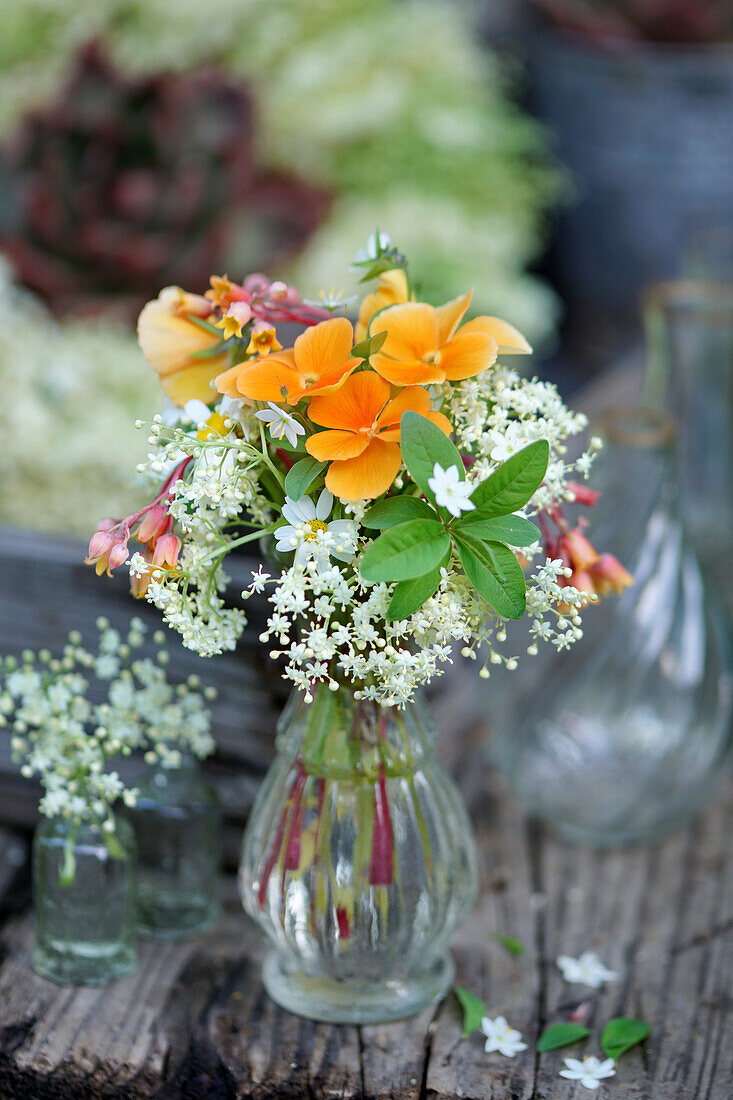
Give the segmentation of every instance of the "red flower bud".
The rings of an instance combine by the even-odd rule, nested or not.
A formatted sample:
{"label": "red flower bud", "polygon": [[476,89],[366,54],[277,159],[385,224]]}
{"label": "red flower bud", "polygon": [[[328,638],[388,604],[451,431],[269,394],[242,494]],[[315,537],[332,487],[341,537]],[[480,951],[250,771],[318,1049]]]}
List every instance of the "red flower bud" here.
{"label": "red flower bud", "polygon": [[562,554],[570,563],[575,571],[585,571],[599,560],[599,556],[592,543],[576,529],[569,532],[562,537],[560,545]]}
{"label": "red flower bud", "polygon": [[602,596],[606,596],[612,593],[621,594],[625,588],[634,583],[633,577],[613,554],[603,553],[595,564],[591,566],[589,571],[597,593]]}
{"label": "red flower bud", "polygon": [[173,568],[177,563],[180,550],[180,540],[174,534],[166,534],[157,539],[153,551],[153,565]]}

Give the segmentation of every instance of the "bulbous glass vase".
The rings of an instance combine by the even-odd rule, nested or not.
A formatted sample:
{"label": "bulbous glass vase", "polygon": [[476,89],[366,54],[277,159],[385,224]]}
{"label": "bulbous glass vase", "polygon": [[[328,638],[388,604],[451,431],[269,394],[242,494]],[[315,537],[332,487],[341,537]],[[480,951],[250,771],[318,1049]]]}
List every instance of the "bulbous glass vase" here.
{"label": "bulbous glass vase", "polygon": [[135,831],[138,852],[136,898],[138,932],[143,937],[168,941],[190,938],[209,930],[216,925],[220,914],[219,873],[221,854],[221,806],[215,790],[203,779],[194,757],[186,756],[178,768],[152,766],[140,785],[135,806],[125,811]]}
{"label": "bulbous glass vase", "polygon": [[43,977],[60,984],[102,985],[128,974],[136,968],[134,904],[134,838],[128,822],[118,818],[114,834],[105,833],[101,826],[91,823],[73,824],[66,820],[54,818],[40,822],[35,832],[33,846],[33,901],[37,938],[32,957],[33,969]]}
{"label": "bulbous glass vase", "polygon": [[720,607],[720,592],[708,591],[679,514],[673,459],[675,424],[661,413],[642,408],[609,410],[596,425],[607,441],[598,461],[597,482],[604,492],[593,516],[593,541],[618,555],[635,579],[621,596],[610,596],[583,610],[583,640],[567,654],[550,652],[526,662],[503,709],[495,693],[487,703],[493,721],[490,752],[526,808],[566,840],[597,847],[611,847],[651,841],[686,823],[710,798],[725,769],[732,745],[733,684],[730,645]]}
{"label": "bulbous glass vase", "polygon": [[435,728],[428,707],[420,700],[399,711],[356,699],[346,686],[334,692],[319,684],[309,705],[295,692],[281,717],[277,742],[278,754],[258,795],[244,837],[239,887],[246,911],[261,925],[274,947],[264,965],[264,985],[274,1001],[295,1014],[326,1022],[361,1023],[391,1020],[414,1014],[443,997],[455,973],[447,948],[452,934],[473,903],[477,887],[475,846],[469,821],[456,787],[434,755]]}

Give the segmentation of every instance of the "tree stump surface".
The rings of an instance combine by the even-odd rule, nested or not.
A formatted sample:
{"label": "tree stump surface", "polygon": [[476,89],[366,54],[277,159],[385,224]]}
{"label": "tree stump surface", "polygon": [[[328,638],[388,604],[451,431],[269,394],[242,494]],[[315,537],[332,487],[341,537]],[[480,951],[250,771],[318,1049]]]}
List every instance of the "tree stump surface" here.
{"label": "tree stump surface", "polygon": [[[34,932],[30,912],[18,910],[28,858],[27,845],[17,832],[0,831],[0,891],[6,901],[0,939],[0,1100],[150,1100],[246,1100],[354,1098],[361,1100],[576,1100],[587,1092],[557,1075],[565,1055],[599,1054],[598,1038],[605,1022],[617,1014],[643,1018],[652,1028],[648,1041],[620,1058],[616,1077],[604,1082],[596,1096],[634,1100],[729,1100],[733,1093],[733,871],[731,798],[720,797],[696,823],[658,846],[617,852],[594,852],[561,845],[527,821],[490,772],[476,780],[470,801],[479,842],[482,889],[477,906],[455,939],[457,981],[484,999],[492,1016],[502,1014],[522,1032],[529,1049],[512,1059],[484,1052],[480,1033],[463,1040],[461,1015],[454,996],[412,1020],[384,1026],[338,1027],[300,1020],[271,1004],[259,978],[264,940],[237,904],[233,878],[225,879],[225,911],[218,930],[182,945],[141,944],[141,966],[136,975],[103,989],[60,988],[36,976],[28,967]],[[564,1020],[579,1002],[590,1001],[586,1022],[593,1036],[574,1048],[537,1055],[533,1044],[546,1025]],[[599,991],[565,983],[554,962],[559,954],[577,955],[591,949],[620,976]],[[523,954],[511,957],[494,937],[509,934],[524,943]]]}

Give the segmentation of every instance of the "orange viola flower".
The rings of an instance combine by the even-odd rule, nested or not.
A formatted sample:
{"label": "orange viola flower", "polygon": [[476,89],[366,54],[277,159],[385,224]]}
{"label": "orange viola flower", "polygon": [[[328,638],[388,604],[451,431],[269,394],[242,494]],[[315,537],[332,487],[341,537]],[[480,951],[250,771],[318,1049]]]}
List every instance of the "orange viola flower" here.
{"label": "orange viola flower", "polygon": [[410,410],[425,416],[449,435],[452,431],[450,422],[443,414],[431,410],[429,394],[419,386],[407,387],[390,401],[390,384],[371,371],[363,371],[347,379],[338,391],[329,395],[314,397],[309,406],[308,415],[313,422],[329,429],[310,436],[306,442],[306,450],[318,460],[331,462],[326,477],[326,486],[335,496],[348,501],[373,499],[387,490],[393,482],[401,466],[400,423],[403,413]]}
{"label": "orange viola flower", "polygon": [[216,385],[220,392],[236,397],[245,397],[255,400],[284,402],[294,406],[302,399],[331,392],[341,386],[362,360],[350,356],[353,343],[353,327],[346,318],[333,318],[310,327],[296,339],[294,347],[230,369],[216,379]]}
{"label": "orange viola flower", "polygon": [[483,316],[458,327],[469,306],[472,294],[470,292],[439,307],[417,302],[389,307],[379,318],[379,329],[388,333],[380,351],[371,357],[371,364],[380,375],[395,385],[424,385],[464,379],[477,375],[494,363],[500,350],[524,353],[531,351],[529,344],[511,325],[497,318]]}
{"label": "orange viola flower", "polygon": [[376,312],[392,305],[406,303],[414,298],[409,296],[406,274],[402,267],[386,271],[380,275],[378,284],[375,290],[365,296],[360,307],[355,332],[357,342],[364,340],[367,334],[369,322]]}
{"label": "orange viola flower", "polygon": [[212,400],[211,382],[228,360],[227,354],[201,359],[194,358],[195,353],[210,349],[220,341],[220,337],[201,328],[189,319],[189,315],[206,318],[212,306],[203,297],[187,293],[178,287],[167,287],[161,291],[158,298],[145,304],[138,321],[138,340],[144,356],[150,365],[158,374],[164,390],[176,405],[181,406],[193,398],[208,403]]}

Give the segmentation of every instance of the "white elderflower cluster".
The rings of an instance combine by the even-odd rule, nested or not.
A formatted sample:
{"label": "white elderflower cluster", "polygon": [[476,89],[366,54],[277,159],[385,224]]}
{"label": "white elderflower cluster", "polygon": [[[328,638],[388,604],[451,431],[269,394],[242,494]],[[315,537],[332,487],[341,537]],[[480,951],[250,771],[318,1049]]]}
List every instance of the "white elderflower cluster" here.
{"label": "white elderflower cluster", "polygon": [[565,460],[568,439],[584,430],[588,422],[584,414],[570,411],[560,397],[555,385],[535,378],[527,379],[508,367],[498,366],[476,377],[445,387],[445,395],[459,448],[474,457],[475,461],[469,472],[470,481],[478,481],[489,475],[495,467],[536,440],[547,440],[550,447],[550,458],[545,478],[526,510],[531,514],[556,502],[574,499],[566,484],[574,471],[587,478],[597,441],[573,464]]}
{"label": "white elderflower cluster", "polygon": [[[157,631],[153,637],[157,657],[136,656],[146,641],[146,627],[138,617],[132,619],[124,636],[103,618],[97,620],[98,640],[95,652],[86,648],[78,631],[72,631],[60,657],[54,658],[49,650],[25,651],[19,660],[11,656],[0,660],[0,724],[10,727],[12,753],[25,777],[38,777],[44,789],[39,810],[48,817],[62,817],[77,825],[84,820],[100,824],[109,833],[115,832],[114,804],[120,798],[126,805],[135,805],[137,790],[125,784],[111,762],[143,749],[147,763],[159,762],[166,767],[179,767],[185,753],[204,758],[214,750],[207,701],[216,695],[212,688],[202,689],[196,676],[181,684],[170,684],[166,671],[168,660],[165,632]],[[90,697],[98,694],[101,685],[105,698],[95,703]]]}

